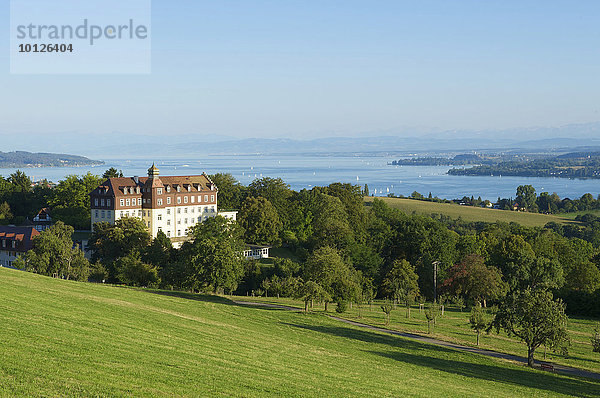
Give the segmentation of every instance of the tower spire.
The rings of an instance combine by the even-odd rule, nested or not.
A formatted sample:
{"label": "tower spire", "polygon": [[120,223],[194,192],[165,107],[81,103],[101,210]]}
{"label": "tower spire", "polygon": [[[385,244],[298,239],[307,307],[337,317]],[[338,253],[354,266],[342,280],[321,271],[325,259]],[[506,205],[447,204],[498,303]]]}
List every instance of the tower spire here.
{"label": "tower spire", "polygon": [[159,169],[155,166],[154,161],[152,165],[148,170],[148,177],[150,178],[157,177],[159,174]]}

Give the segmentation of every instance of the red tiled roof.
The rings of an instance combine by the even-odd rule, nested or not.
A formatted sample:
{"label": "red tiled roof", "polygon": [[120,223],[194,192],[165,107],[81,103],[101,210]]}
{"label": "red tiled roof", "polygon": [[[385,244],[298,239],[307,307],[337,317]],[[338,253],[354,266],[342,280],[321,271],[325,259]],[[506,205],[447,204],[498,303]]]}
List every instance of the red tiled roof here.
{"label": "red tiled roof", "polygon": [[[0,226],[0,239],[4,239],[10,242],[14,240],[19,242],[13,250],[23,252],[30,250],[32,247],[32,239],[40,234],[35,228],[31,227]],[[11,247],[13,246],[7,243],[7,247]]]}

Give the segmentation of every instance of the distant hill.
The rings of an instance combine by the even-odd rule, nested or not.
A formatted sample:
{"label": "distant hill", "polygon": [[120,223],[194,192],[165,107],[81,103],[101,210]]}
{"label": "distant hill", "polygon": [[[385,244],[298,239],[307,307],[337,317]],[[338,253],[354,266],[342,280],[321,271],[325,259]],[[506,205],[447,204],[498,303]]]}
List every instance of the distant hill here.
{"label": "distant hill", "polygon": [[0,167],[3,168],[30,167],[67,167],[93,165],[100,165],[105,163],[102,161],[92,160],[86,157],[73,155],[48,153],[34,153],[22,151],[16,151],[12,152],[0,152]]}

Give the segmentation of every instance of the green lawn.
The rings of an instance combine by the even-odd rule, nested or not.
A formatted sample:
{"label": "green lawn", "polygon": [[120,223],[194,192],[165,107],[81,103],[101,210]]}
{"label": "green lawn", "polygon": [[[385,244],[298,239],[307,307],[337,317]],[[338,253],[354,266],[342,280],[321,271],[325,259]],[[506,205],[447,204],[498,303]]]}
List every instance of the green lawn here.
{"label": "green lawn", "polygon": [[[420,312],[418,305],[411,308],[411,317],[407,319],[405,307],[399,306],[391,313],[390,329],[430,336],[438,339],[475,347],[476,341],[476,335],[470,328],[469,321],[470,311],[465,309],[461,312],[453,306],[445,306],[445,315],[438,318],[431,334],[428,333],[428,327],[424,312]],[[568,326],[572,344],[567,355],[562,355],[547,351],[546,360],[600,373],[600,354],[592,352],[591,339],[594,327],[597,321],[588,319],[570,318]],[[487,336],[484,332],[480,339],[480,347],[495,351],[508,353],[524,357],[527,353],[526,346],[517,340],[508,338],[505,334],[492,333]],[[360,316],[356,306],[341,315],[334,312],[335,305],[330,305],[330,314],[377,326],[385,326],[385,315],[380,308],[380,304],[377,300],[371,306],[365,305],[361,306]],[[242,297],[241,300],[262,301],[304,308],[304,303],[289,298],[252,298]],[[536,351],[536,360],[543,360],[544,349]],[[314,310],[323,311],[323,304],[316,304]]]}
{"label": "green lawn", "polygon": [[239,306],[225,298],[178,293],[131,289],[58,280],[32,274],[0,268],[0,396],[231,396],[240,397],[273,396],[363,397],[434,396],[600,396],[600,383],[542,372],[476,355],[423,344],[401,338],[355,328],[327,318],[320,314],[306,314]]}
{"label": "green lawn", "polygon": [[[575,216],[571,217],[534,213],[518,212],[467,206],[461,206],[457,204],[440,203],[399,198],[386,198],[377,198],[386,202],[389,206],[400,209],[406,213],[410,214],[414,212],[418,214],[428,215],[435,214],[442,214],[450,217],[456,219],[460,218],[465,221],[470,222],[486,222],[493,223],[498,221],[505,222],[515,222],[529,227],[542,226],[552,221],[563,224],[572,223]],[[373,197],[366,197],[365,202],[371,202]]]}

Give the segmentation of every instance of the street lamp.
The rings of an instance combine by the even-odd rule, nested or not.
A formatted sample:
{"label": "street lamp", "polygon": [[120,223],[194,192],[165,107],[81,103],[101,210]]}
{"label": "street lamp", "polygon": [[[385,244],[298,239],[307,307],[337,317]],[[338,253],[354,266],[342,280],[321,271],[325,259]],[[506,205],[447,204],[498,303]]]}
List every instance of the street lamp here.
{"label": "street lamp", "polygon": [[437,270],[438,266],[440,263],[440,261],[435,261],[432,263],[433,269],[433,292],[434,304],[437,300]]}

